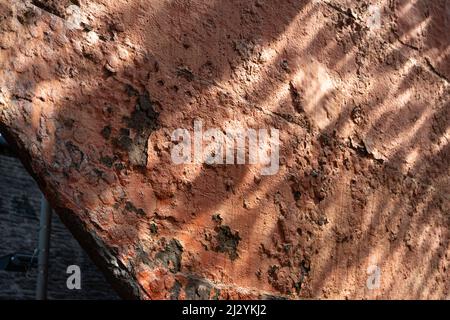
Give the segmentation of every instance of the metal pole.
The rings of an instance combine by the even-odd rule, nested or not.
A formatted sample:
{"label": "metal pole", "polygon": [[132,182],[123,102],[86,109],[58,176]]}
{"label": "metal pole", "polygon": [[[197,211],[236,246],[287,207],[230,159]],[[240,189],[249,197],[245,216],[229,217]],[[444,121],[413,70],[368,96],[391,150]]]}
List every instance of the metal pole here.
{"label": "metal pole", "polygon": [[52,211],[50,206],[44,195],[42,195],[40,217],[39,241],[38,252],[38,273],[37,277],[36,300],[46,300],[47,298],[48,263],[50,242],[51,220]]}
{"label": "metal pole", "polygon": [[7,146],[7,143],[3,136],[0,134],[0,146]]}

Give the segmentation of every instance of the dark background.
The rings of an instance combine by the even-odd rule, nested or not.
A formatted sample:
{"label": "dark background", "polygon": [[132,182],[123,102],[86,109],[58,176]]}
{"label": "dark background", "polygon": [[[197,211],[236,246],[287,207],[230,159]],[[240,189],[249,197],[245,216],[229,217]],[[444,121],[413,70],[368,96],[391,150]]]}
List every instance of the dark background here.
{"label": "dark background", "polygon": [[[32,254],[38,245],[39,221],[41,194],[33,178],[29,175],[20,162],[7,148],[3,147],[0,150],[0,256],[12,253],[21,253]],[[103,276],[59,219],[56,214],[53,214],[51,234],[49,269],[48,299],[119,299],[116,294],[105,280]],[[31,269],[28,273],[0,271],[0,299],[35,299],[37,269]],[[67,277],[71,275],[66,272],[68,265],[78,265],[81,270],[81,290],[69,290],[66,286]]]}

